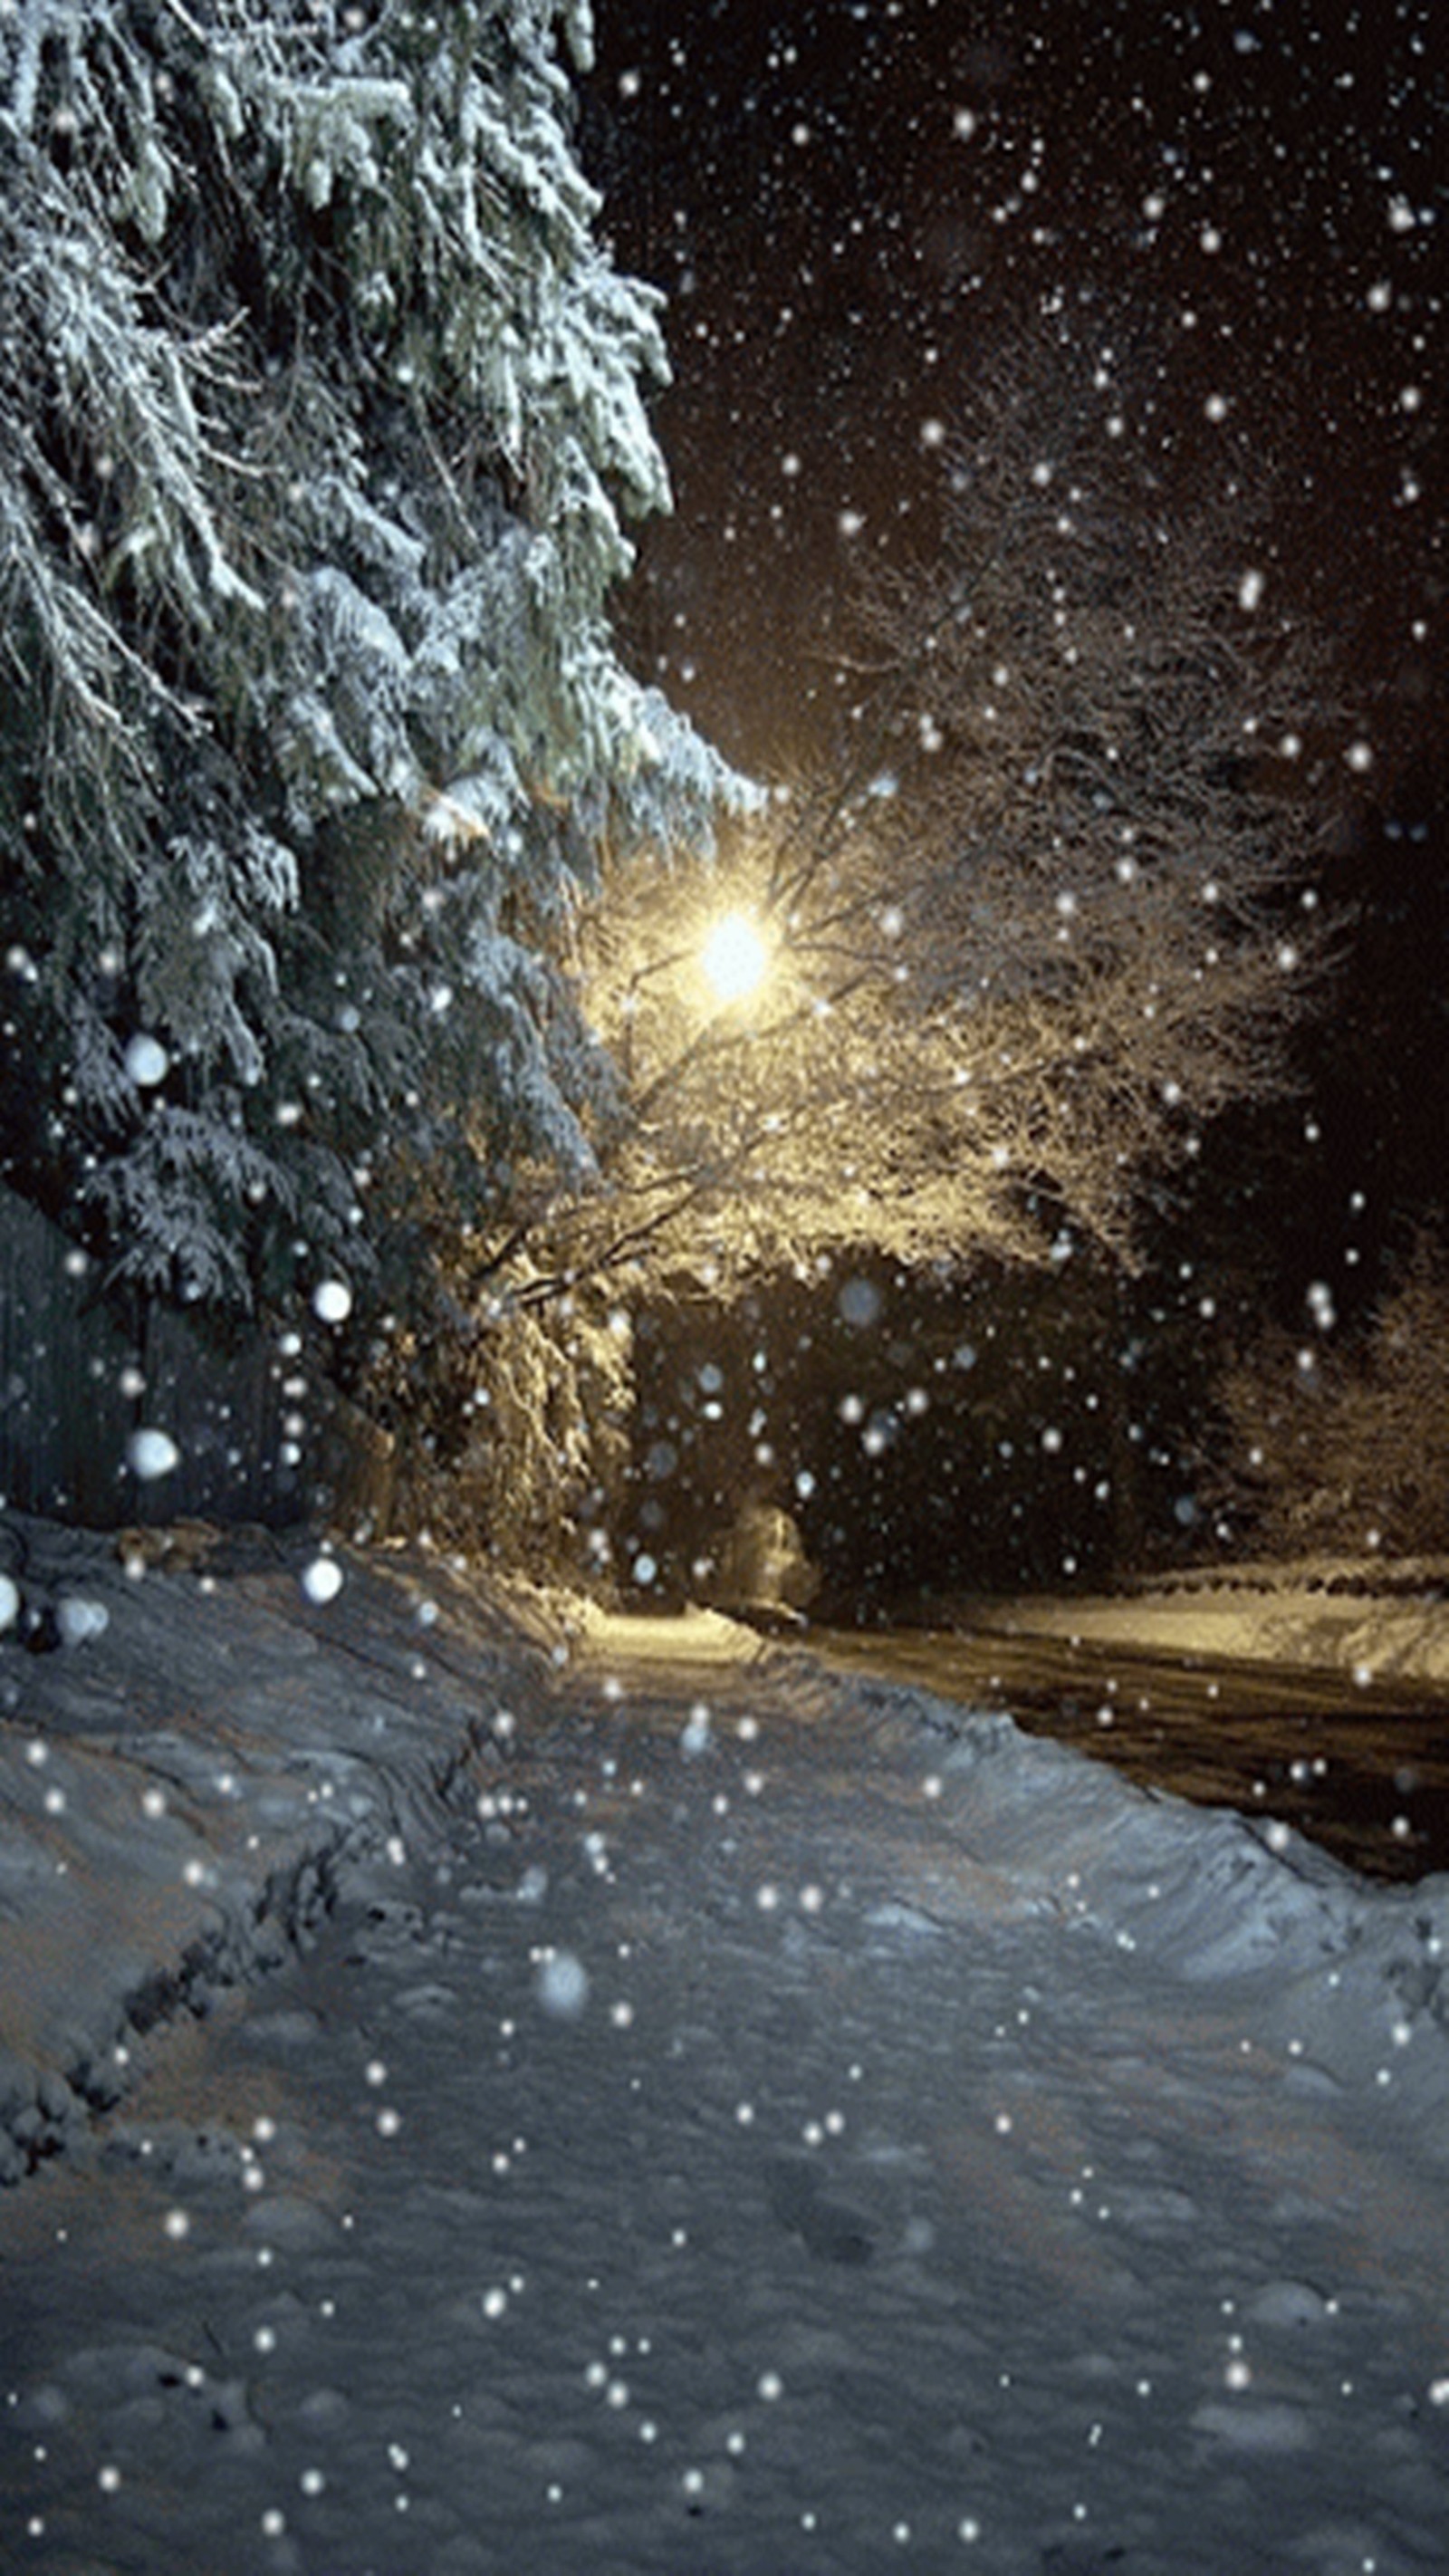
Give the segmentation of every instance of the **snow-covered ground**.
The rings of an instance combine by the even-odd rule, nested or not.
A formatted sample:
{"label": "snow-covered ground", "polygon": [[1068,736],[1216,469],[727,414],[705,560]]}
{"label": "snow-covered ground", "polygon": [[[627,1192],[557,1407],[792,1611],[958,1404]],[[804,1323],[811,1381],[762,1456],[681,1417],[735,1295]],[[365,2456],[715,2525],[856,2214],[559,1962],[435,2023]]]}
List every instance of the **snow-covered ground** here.
{"label": "snow-covered ground", "polygon": [[1449,2564],[1449,1881],[1374,1889],[1291,1837],[1145,1793],[1069,1749],[899,1686],[845,1677],[709,1616],[639,1623],[513,1598],[427,1555],[339,1556],[335,1592],[306,1552],[231,1545],[206,1572],[126,1574],[104,1543],[31,1530],[24,1582],[81,1642],[41,1656],[0,1644],[0,2032],[12,2189],[0,2195],[0,2566],[51,2571],[302,2571],[302,2576],[796,2576],[916,2568],[1394,2576]]}
{"label": "snow-covered ground", "polygon": [[1371,1560],[1320,1559],[1283,1564],[1253,1564],[1188,1575],[1128,1594],[1070,1599],[1025,1598],[1000,1606],[996,1615],[1016,1634],[1051,1636],[1171,1653],[1191,1653],[1211,1662],[1267,1663],[1343,1673],[1363,1682],[1424,1686],[1449,1694],[1449,1562],[1437,1558],[1389,1567]]}

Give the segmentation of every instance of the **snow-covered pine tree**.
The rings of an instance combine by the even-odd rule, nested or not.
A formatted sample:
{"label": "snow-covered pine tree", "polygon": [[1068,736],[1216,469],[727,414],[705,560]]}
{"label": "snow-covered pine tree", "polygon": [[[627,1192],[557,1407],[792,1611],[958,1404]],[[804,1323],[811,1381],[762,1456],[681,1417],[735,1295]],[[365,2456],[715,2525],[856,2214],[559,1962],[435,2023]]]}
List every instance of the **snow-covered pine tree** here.
{"label": "snow-covered pine tree", "polygon": [[120,1272],[187,1298],[249,1303],[341,1272],[400,1299],[426,1276],[428,1237],[526,1216],[539,1196],[588,1174],[615,1080],[566,974],[572,918],[606,840],[701,843],[725,782],[717,761],[615,655],[606,600],[632,561],[623,521],[669,498],[641,389],[665,370],[654,295],[615,273],[593,235],[598,202],[572,157],[565,49],[587,60],[586,0],[435,0],[426,8],[253,0],[14,0],[0,10],[0,856],[10,1024],[8,1174],[52,1207],[86,1205]]}

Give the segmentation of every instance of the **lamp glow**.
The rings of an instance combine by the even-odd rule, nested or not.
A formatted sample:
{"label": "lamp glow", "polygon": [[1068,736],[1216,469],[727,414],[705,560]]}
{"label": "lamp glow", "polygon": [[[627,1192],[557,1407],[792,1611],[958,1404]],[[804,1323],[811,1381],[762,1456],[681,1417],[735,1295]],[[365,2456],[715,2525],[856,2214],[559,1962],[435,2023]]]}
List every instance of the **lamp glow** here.
{"label": "lamp glow", "polygon": [[734,911],[720,920],[709,935],[700,956],[705,977],[721,1004],[730,1004],[746,998],[764,981],[770,962],[770,950],[759,930],[745,915]]}

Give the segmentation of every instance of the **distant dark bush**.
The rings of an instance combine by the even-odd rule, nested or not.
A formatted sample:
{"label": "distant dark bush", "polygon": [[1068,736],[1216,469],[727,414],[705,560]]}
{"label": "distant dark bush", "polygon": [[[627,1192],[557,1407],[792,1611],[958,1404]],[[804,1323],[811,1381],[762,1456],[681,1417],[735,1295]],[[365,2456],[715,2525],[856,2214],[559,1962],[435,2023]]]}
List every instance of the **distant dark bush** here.
{"label": "distant dark bush", "polygon": [[1449,1257],[1442,1242],[1426,1230],[1417,1236],[1401,1276],[1380,1302],[1365,1340],[1355,1351],[1338,1353],[1275,1331],[1228,1371],[1217,1390],[1228,1436],[1216,1500],[1237,1534],[1272,1552],[1378,1549],[1396,1555],[1449,1550]]}

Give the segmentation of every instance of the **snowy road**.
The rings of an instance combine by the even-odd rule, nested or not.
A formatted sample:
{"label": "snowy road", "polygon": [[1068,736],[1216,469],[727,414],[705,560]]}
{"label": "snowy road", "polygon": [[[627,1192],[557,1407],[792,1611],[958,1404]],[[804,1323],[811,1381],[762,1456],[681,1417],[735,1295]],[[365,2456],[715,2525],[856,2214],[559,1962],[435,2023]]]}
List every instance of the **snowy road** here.
{"label": "snowy road", "polygon": [[1284,1662],[1216,1660],[1211,1651],[1180,1652],[984,1627],[976,1631],[811,1631],[811,1646],[835,1668],[901,1680],[973,1707],[1007,1707],[1026,1726],[1110,1761],[1142,1784],[1258,1816],[1284,1818],[1350,1866],[1385,1880],[1409,1880],[1449,1869],[1449,1695],[1442,1684],[1409,1680],[1356,1683],[1352,1677]]}
{"label": "snowy road", "polygon": [[73,2576],[182,2569],[206,2576],[872,2576],[883,2568],[1400,2576],[1449,2564],[1449,2066],[1442,1967],[1449,1889],[1368,1890],[1294,1846],[1279,1856],[1235,1821],[1148,1798],[1069,1751],[870,1681],[834,1682],[796,1654],[689,1664],[619,1630],[483,1745],[407,1858],[353,1877],[311,1950],[164,2042],[90,2158],[60,2157],[0,2201],[6,2404],[0,2419],[3,2566]]}

